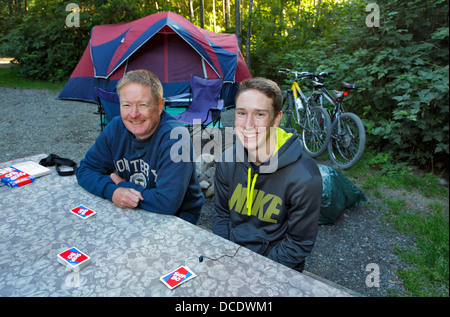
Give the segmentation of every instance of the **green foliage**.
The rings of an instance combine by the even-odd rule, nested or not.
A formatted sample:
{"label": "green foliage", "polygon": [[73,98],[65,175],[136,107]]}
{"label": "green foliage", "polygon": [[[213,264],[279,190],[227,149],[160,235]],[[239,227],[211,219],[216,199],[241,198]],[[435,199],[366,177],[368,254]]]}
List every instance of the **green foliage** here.
{"label": "green foliage", "polygon": [[368,163],[371,165],[378,165],[381,172],[386,175],[390,176],[405,175],[410,175],[411,169],[406,162],[394,162],[392,159],[392,154],[389,152],[380,152],[375,156],[370,159]]}
{"label": "green foliage", "polygon": [[[408,169],[401,171],[395,168],[393,173],[382,172],[384,167],[397,165],[390,163],[391,156],[380,153],[367,161],[367,169],[371,173],[362,173],[359,180],[363,179],[361,186],[366,192],[370,192],[375,197],[381,200],[381,204],[374,204],[373,208],[378,208],[386,213],[384,219],[393,225],[396,231],[410,238],[411,243],[396,246],[395,252],[406,266],[397,271],[397,275],[402,279],[402,284],[405,289],[403,296],[448,296],[449,278],[449,217],[448,202],[449,188],[439,184],[439,178],[431,173],[420,176],[415,175]],[[429,202],[418,209],[407,198],[413,196],[421,200],[428,198]],[[383,187],[396,188],[400,194],[392,198]],[[406,196],[407,191],[411,194]]]}
{"label": "green foliage", "polygon": [[430,203],[430,212],[422,213],[417,211],[409,212],[404,211],[404,201],[400,200],[385,200],[390,209],[389,210],[388,217],[398,231],[409,235],[413,235],[416,239],[415,245],[408,248],[397,248],[396,252],[402,260],[413,265],[407,268],[399,270],[398,274],[402,279],[407,290],[406,296],[448,296],[449,280],[449,212],[441,203]]}
{"label": "green foliage", "polygon": [[46,89],[57,92],[61,91],[66,83],[66,81],[58,82],[51,82],[40,80],[26,78],[17,74],[16,67],[9,67],[5,68],[0,68],[0,87],[7,87],[25,89]]}
{"label": "green foliage", "polygon": [[350,179],[358,180],[363,189],[372,191],[377,189],[380,186],[396,189],[403,189],[407,191],[416,191],[425,197],[429,198],[448,199],[449,195],[449,187],[440,185],[440,177],[434,173],[426,173],[412,168],[404,162],[394,160],[391,152],[382,152],[376,153],[374,149],[368,148],[359,163],[353,168],[341,171],[343,174]]}
{"label": "green foliage", "polygon": [[67,1],[60,0],[56,1],[37,0],[22,20],[1,39],[0,56],[12,56],[17,66],[17,71],[20,75],[31,78],[52,81],[60,81],[68,78],[77,64],[84,51],[89,40],[92,27],[98,24],[106,24],[120,22],[131,21],[145,15],[139,5],[139,1],[123,1],[119,0],[105,1],[80,1],[76,3],[81,7],[80,18],[80,27],[66,27],[66,17],[71,13],[66,10]]}
{"label": "green foliage", "polygon": [[[277,23],[284,33],[262,28],[259,36],[260,44],[256,44],[253,56],[254,72],[273,79],[282,85],[286,83],[286,79],[275,72],[282,67],[305,71],[320,71],[333,70],[337,73],[327,81],[329,86],[339,90],[341,81],[356,83],[360,88],[357,93],[352,92],[346,103],[346,110],[355,113],[362,118],[367,130],[367,145],[381,152],[389,152],[392,160],[416,164],[433,170],[437,166],[448,169],[449,153],[449,130],[448,1],[395,0],[391,1],[376,1],[380,9],[380,27],[367,27],[365,23],[366,16],[365,5],[374,1],[358,1],[338,3],[328,3],[309,12],[302,12],[299,20],[291,24]],[[277,40],[268,40],[275,33]]]}

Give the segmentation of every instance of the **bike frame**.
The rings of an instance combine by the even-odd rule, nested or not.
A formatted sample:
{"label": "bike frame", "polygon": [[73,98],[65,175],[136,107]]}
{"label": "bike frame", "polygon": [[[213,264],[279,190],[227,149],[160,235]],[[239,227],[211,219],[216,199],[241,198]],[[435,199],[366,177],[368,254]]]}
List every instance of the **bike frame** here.
{"label": "bike frame", "polygon": [[[312,94],[307,97],[300,86],[298,79],[313,79],[314,73],[292,71],[288,69],[280,69],[279,73],[289,73],[294,75],[295,77],[286,93],[283,92],[283,111],[285,111],[283,117],[286,121],[285,125],[292,128],[290,119],[296,123],[294,124],[302,129],[301,134],[299,131],[299,137],[303,139],[305,151],[313,157],[320,155],[326,150],[327,144],[330,138],[330,132],[332,131],[327,128],[332,124],[328,113],[326,109],[316,106],[312,101],[314,97]],[[285,104],[287,99],[287,107]]]}
{"label": "bike frame", "polygon": [[297,98],[298,98],[302,99],[300,101],[302,104],[308,115],[310,114],[310,108],[309,110],[308,100],[304,94],[297,81],[297,73],[294,74],[296,78],[293,82],[291,86],[291,88],[292,94],[294,99],[293,102],[297,116],[297,125],[298,125],[302,128],[304,128],[300,121],[299,105],[297,102]]}
{"label": "bike frame", "polygon": [[297,81],[294,81],[292,84],[291,89],[293,93],[294,98],[298,98],[300,96],[302,98],[302,102],[306,102],[306,98]]}
{"label": "bike frame", "polygon": [[335,94],[331,92],[324,87],[320,88],[320,94],[319,98],[320,104],[323,108],[324,102],[324,97],[333,105],[334,109],[331,117],[333,121],[335,119],[337,114],[345,111],[342,104],[343,98],[345,96],[348,94],[347,90],[344,90],[343,96],[338,98]]}
{"label": "bike frame", "polygon": [[[287,72],[293,74],[294,74],[295,78],[293,81],[290,89],[294,98],[294,102],[296,110],[298,110],[298,105],[296,101],[297,98],[300,97],[304,107],[306,107],[309,100],[304,94],[297,81],[299,77],[300,78],[304,78],[305,77],[301,76],[307,72],[303,72],[291,71],[288,69],[283,69],[283,72]],[[313,75],[310,73],[308,73],[308,77],[309,76]]]}

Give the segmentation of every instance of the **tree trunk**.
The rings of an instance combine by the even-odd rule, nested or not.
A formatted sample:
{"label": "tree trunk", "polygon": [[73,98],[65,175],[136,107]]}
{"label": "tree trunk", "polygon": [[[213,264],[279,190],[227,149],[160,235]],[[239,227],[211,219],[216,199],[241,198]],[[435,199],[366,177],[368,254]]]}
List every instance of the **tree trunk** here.
{"label": "tree trunk", "polygon": [[193,0],[189,0],[189,17],[191,22],[193,22],[194,18],[193,7]]}
{"label": "tree trunk", "polygon": [[215,0],[211,0],[214,2],[212,2],[213,8],[213,32],[216,32],[216,15]]}
{"label": "tree trunk", "polygon": [[249,0],[248,20],[247,30],[246,45],[246,63],[248,68],[250,68],[250,63],[251,63],[250,59],[250,54],[251,38],[251,34],[252,16],[253,0]]}
{"label": "tree trunk", "polygon": [[230,0],[224,0],[225,2],[225,24],[227,29],[231,28],[230,27]]}
{"label": "tree trunk", "polygon": [[10,15],[12,15],[14,11],[14,0],[10,0],[8,1],[9,7],[9,11]]}
{"label": "tree trunk", "polygon": [[201,28],[205,29],[204,28],[204,0],[200,0],[200,14]]}
{"label": "tree trunk", "polygon": [[242,50],[241,39],[241,28],[240,9],[240,0],[236,0],[235,3],[235,19],[236,35],[239,49]]}

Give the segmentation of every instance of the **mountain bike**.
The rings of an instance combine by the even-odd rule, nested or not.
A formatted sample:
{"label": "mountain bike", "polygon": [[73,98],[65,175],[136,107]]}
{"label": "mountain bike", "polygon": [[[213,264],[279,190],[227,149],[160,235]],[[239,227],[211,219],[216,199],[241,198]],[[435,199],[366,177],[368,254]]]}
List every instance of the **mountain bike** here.
{"label": "mountain bike", "polygon": [[295,77],[290,89],[283,91],[283,115],[279,126],[290,128],[297,126],[301,128],[300,138],[303,142],[303,149],[312,157],[316,157],[322,154],[327,148],[328,141],[330,140],[331,128],[331,121],[329,113],[322,107],[317,106],[311,95],[307,98],[297,82],[297,78],[304,79],[314,79],[314,73],[293,71],[288,69],[280,69],[279,73],[289,73],[294,75]]}
{"label": "mountain bike", "polygon": [[335,72],[323,72],[317,75],[314,75],[313,86],[314,91],[312,97],[315,102],[325,108],[327,106],[324,104],[327,100],[334,107],[331,113],[331,117],[332,123],[330,131],[331,137],[327,146],[329,156],[332,162],[342,169],[346,169],[355,165],[361,158],[364,152],[366,138],[364,125],[361,119],[356,114],[344,111],[343,103],[344,97],[348,96],[350,90],[359,88],[352,84],[342,82],[344,91],[329,91],[324,84],[325,78]]}

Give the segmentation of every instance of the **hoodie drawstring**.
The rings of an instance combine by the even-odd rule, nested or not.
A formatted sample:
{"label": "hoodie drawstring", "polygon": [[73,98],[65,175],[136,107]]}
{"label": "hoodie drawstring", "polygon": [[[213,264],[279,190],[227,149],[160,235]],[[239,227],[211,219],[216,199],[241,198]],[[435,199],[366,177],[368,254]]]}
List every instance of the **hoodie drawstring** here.
{"label": "hoodie drawstring", "polygon": [[246,204],[248,212],[247,213],[248,216],[251,216],[251,212],[253,201],[253,197],[254,189],[257,177],[258,177],[258,174],[256,172],[252,181],[251,174],[251,168],[248,168],[248,175],[247,194],[247,199]]}

